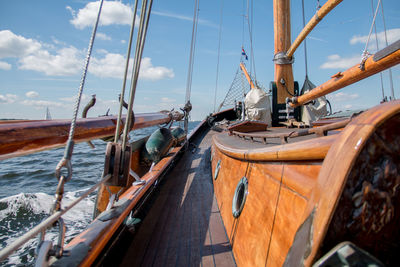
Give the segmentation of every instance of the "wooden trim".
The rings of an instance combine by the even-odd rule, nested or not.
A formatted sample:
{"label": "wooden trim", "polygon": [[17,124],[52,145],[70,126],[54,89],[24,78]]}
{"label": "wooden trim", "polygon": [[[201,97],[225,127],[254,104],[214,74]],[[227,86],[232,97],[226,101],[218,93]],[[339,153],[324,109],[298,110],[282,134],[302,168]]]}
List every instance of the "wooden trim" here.
{"label": "wooden trim", "polygon": [[317,98],[325,95],[340,89],[348,85],[352,84],[377,73],[387,69],[391,67],[400,63],[400,50],[397,51],[387,56],[376,62],[373,60],[373,56],[371,56],[366,60],[365,65],[365,69],[361,70],[358,64],[354,66],[343,72],[340,72],[336,74],[329,80],[321,85],[318,86],[309,92],[305,94],[295,98],[295,101],[290,106],[295,107],[302,105],[311,101]]}
{"label": "wooden trim", "polygon": [[[87,246],[91,248],[79,266],[90,266],[97,258],[124,220],[129,213],[141,199],[154,183],[164,172],[168,167],[171,164],[176,160],[178,154],[182,152],[185,145],[174,148],[170,153],[157,164],[153,168],[152,172],[148,172],[140,179],[146,182],[143,186],[132,186],[125,191],[119,198],[121,202],[126,200],[130,201],[129,205],[126,208],[119,216],[107,221],[101,221],[98,217],[90,224],[86,230],[74,238],[66,247],[66,249],[71,249],[75,246],[83,242]],[[193,139],[196,135],[206,124],[206,120],[204,120],[194,129],[188,137],[189,141]]]}
{"label": "wooden trim", "polygon": [[[303,221],[311,214],[312,210],[316,209],[313,224],[313,244],[311,253],[305,262],[305,266],[310,266],[314,260],[321,245],[347,180],[348,175],[352,169],[355,161],[369,138],[377,128],[390,118],[394,116],[399,116],[400,112],[400,100],[395,100],[375,107],[361,114],[352,120],[338,137],[327,154],[318,177],[318,183],[311,196],[306,211],[303,216]],[[341,164],[337,164],[339,159]]]}
{"label": "wooden trim", "polygon": [[86,245],[91,248],[87,255],[80,264],[80,266],[90,266],[97,258],[105,246],[122,223],[125,218],[164,171],[172,162],[183,147],[178,147],[173,149],[169,156],[164,158],[154,167],[152,171],[145,174],[141,179],[146,182],[143,186],[131,186],[119,199],[120,202],[129,201],[129,204],[123,212],[116,217],[106,221],[98,220],[101,215],[92,222],[86,230],[74,238],[65,248],[71,250],[74,246],[83,242]]}
{"label": "wooden trim", "polygon": [[[45,120],[41,121],[30,121],[15,123],[8,123],[0,124],[0,160],[33,153],[58,147],[64,146],[68,136],[70,125],[70,120]],[[114,135],[117,121],[117,116],[105,116],[103,117],[82,119],[78,119],[74,137],[76,143],[102,138]],[[135,115],[135,123],[132,129],[138,129],[160,124],[170,122],[171,118],[168,114],[162,113],[142,113]],[[122,122],[125,123],[125,116],[123,116]]]}
{"label": "wooden trim", "polygon": [[213,136],[213,142],[218,149],[224,154],[235,159],[251,161],[288,161],[311,160],[323,160],[332,144],[337,140],[337,135],[315,138],[308,140],[287,144],[255,149],[238,149],[226,145],[221,141],[220,134],[218,134]]}
{"label": "wooden trim", "polygon": [[287,51],[287,57],[291,58],[298,47],[301,43],[313,29],[324,17],[340,3],[344,0],[329,0],[322,6],[307,24],[303,29]]}

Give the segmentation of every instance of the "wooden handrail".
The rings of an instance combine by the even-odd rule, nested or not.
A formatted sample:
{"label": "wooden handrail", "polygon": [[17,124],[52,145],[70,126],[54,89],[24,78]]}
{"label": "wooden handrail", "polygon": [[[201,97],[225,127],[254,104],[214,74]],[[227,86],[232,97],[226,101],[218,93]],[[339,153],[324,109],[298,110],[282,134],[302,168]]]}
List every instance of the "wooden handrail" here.
{"label": "wooden handrail", "polygon": [[295,40],[292,44],[288,50],[286,54],[288,58],[291,58],[298,47],[301,43],[313,29],[326,15],[340,3],[344,0],[329,0],[321,7],[303,29]]}
{"label": "wooden handrail", "polygon": [[[68,138],[70,124],[70,120],[44,120],[42,121],[30,121],[15,123],[8,123],[0,124],[0,160],[13,157],[34,153],[40,151],[63,146]],[[105,116],[96,118],[78,119],[74,139],[75,143],[102,138],[114,135],[117,120],[117,116]],[[135,122],[132,129],[139,129],[170,122],[171,116],[165,113],[143,113],[139,114],[135,114]],[[124,115],[121,122],[125,123],[125,117]]]}
{"label": "wooden handrail", "polygon": [[251,89],[253,89],[255,87],[254,84],[249,75],[246,68],[245,67],[243,63],[240,63],[240,67],[242,70],[247,80],[250,85]]}
{"label": "wooden handrail", "polygon": [[[292,107],[296,107],[302,105],[311,101],[317,98],[325,95],[366,78],[400,63],[400,49],[398,49],[393,52],[387,55],[382,58],[374,60],[374,56],[369,57],[365,62],[364,70],[360,70],[360,63],[354,66],[343,72],[340,72],[332,76],[332,78],[326,82],[318,86],[309,92],[293,99],[294,100],[291,104]],[[400,40],[393,44],[396,45]],[[377,52],[376,55],[381,52]]]}

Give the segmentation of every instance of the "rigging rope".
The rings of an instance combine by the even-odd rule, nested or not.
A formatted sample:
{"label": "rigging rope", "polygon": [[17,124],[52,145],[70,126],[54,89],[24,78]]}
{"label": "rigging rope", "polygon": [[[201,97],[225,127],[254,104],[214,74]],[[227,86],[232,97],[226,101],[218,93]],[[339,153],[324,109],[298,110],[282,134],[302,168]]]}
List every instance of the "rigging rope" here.
{"label": "rigging rope", "polygon": [[378,3],[373,19],[372,23],[368,36],[364,51],[363,51],[362,55],[362,59],[360,65],[360,69],[363,70],[364,70],[364,64],[367,59],[369,56],[370,55],[367,49],[369,43],[370,37],[372,33],[373,27],[375,23],[376,17],[379,7],[381,0],[379,0]]}
{"label": "rigging rope", "polygon": [[[385,42],[386,46],[388,46],[387,33],[385,19],[384,15],[383,0],[381,2],[381,10],[383,22],[385,37]],[[391,68],[389,68],[390,88],[391,86],[391,96],[392,100],[395,100],[394,91],[393,80]]]}
{"label": "rigging rope", "polygon": [[221,36],[222,32],[223,14],[223,0],[221,0],[220,17],[219,33],[218,48],[217,62],[216,73],[216,81],[214,97],[214,110],[213,108],[214,114],[216,111],[216,100],[218,84],[219,72],[220,54]]}
{"label": "rigging rope", "polygon": [[[383,81],[383,77],[382,72],[378,73],[380,74],[380,78],[382,94],[382,100],[385,101],[385,97]],[[375,39],[376,43],[376,47],[377,51],[379,51],[379,47],[377,33],[376,24],[374,21],[373,27],[374,25]],[[373,13],[374,15],[374,6],[373,1],[375,0],[371,0],[372,15]]]}
{"label": "rigging rope", "polygon": [[85,61],[84,70],[82,76],[74,109],[68,138],[63,157],[57,165],[55,172],[56,177],[60,180],[61,176],[61,169],[65,166],[67,169],[67,175],[65,178],[65,182],[69,181],[72,176],[72,169],[71,160],[74,143],[73,139],[76,125],[76,121],[80,103],[84,86],[89,64],[90,58],[97,29],[104,0],[101,0],[95,24],[92,33],[88,48],[88,49]]}
{"label": "rigging rope", "polygon": [[235,106],[237,102],[241,101],[245,101],[244,100],[246,94],[250,89],[250,87],[248,83],[245,79],[244,75],[240,68],[241,67],[238,67],[234,79],[231,84],[229,89],[224,99],[220,105],[218,109],[218,111],[220,111],[222,107],[230,107]]}
{"label": "rigging rope", "polygon": [[[304,50],[305,60],[305,64],[306,80],[308,77],[308,69],[307,52],[307,48],[306,41],[307,37],[305,37],[304,42]],[[302,0],[302,8],[303,24],[303,29],[305,26],[305,17],[304,4],[304,0]],[[321,6],[319,6],[319,2],[318,0],[318,4],[317,8]]]}
{"label": "rigging rope", "polygon": [[106,175],[108,176],[103,177],[100,181],[90,188],[66,207],[54,213],[39,224],[20,237],[14,241],[4,249],[0,251],[0,261],[5,259],[14,252],[20,247],[28,241],[47,229],[49,227],[55,223],[59,218],[71,209],[82,200],[97,189],[101,185],[103,184],[111,178],[111,175]]}
{"label": "rigging rope", "polygon": [[185,115],[185,119],[184,124],[185,132],[187,135],[188,131],[188,125],[189,115],[191,108],[190,98],[191,92],[192,78],[194,62],[194,56],[196,43],[197,33],[198,18],[199,8],[199,0],[195,0],[194,10],[193,21],[191,44],[189,60],[188,72],[186,88],[185,103],[185,109],[184,107]]}
{"label": "rigging rope", "polygon": [[125,72],[124,71],[123,85],[121,90],[119,111],[114,140],[114,142],[117,142],[119,138],[120,134],[120,127],[122,116],[122,112],[124,101],[125,92],[127,76],[129,67],[129,63],[131,52],[132,41],[134,33],[135,21],[137,10],[138,0],[135,0],[135,2],[132,21],[129,40],[128,49],[126,57]]}
{"label": "rigging rope", "polygon": [[[256,84],[256,75],[255,60],[253,46],[253,1],[251,0],[251,5],[249,0],[247,0],[247,17],[246,15],[247,20],[249,36],[250,46],[250,57],[251,61],[250,66],[250,73],[251,75],[252,73],[255,79]],[[253,74],[253,70],[254,70],[254,74]]]}
{"label": "rigging rope", "polygon": [[[131,125],[130,125],[132,117],[132,113],[137,84],[138,77],[140,69],[141,61],[147,32],[148,24],[151,12],[152,4],[153,0],[150,0],[149,5],[147,0],[143,0],[142,3],[138,34],[137,35],[137,39],[135,53],[134,63],[132,72],[130,94],[126,122],[124,128],[122,144],[123,149],[126,145],[128,140],[129,132]],[[125,150],[122,150],[122,158],[124,155]]]}

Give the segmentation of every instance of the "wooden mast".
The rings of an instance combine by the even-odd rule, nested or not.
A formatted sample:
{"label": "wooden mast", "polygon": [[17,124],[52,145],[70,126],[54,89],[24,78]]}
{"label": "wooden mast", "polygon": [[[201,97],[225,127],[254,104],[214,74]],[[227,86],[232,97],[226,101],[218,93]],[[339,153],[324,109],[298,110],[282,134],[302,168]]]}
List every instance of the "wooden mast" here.
{"label": "wooden mast", "polygon": [[[275,49],[274,51],[275,55],[274,59],[275,63],[275,77],[274,79],[276,83],[278,91],[277,94],[277,103],[280,104],[285,103],[286,97],[292,97],[287,91],[294,95],[294,81],[293,76],[292,67],[291,63],[285,64],[278,64],[285,61],[285,59],[281,60],[276,60],[278,53],[282,53],[283,56],[286,56],[286,53],[289,48],[291,44],[291,40],[290,7],[290,0],[273,0],[274,18],[274,43]],[[285,82],[287,89],[280,83],[282,78]]]}

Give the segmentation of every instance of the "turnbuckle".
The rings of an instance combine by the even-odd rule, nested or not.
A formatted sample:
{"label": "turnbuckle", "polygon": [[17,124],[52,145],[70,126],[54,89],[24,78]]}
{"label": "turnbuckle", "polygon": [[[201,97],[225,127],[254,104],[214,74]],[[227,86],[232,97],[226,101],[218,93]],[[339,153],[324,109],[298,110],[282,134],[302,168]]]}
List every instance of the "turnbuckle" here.
{"label": "turnbuckle", "polygon": [[37,248],[35,252],[36,258],[35,267],[44,266],[49,266],[49,259],[52,255],[57,258],[61,258],[64,253],[64,248],[63,250],[64,242],[65,238],[66,228],[65,224],[62,218],[59,218],[57,222],[59,229],[59,234],[57,244],[53,246],[53,242],[45,239],[45,230],[42,231],[39,236],[39,243]]}

